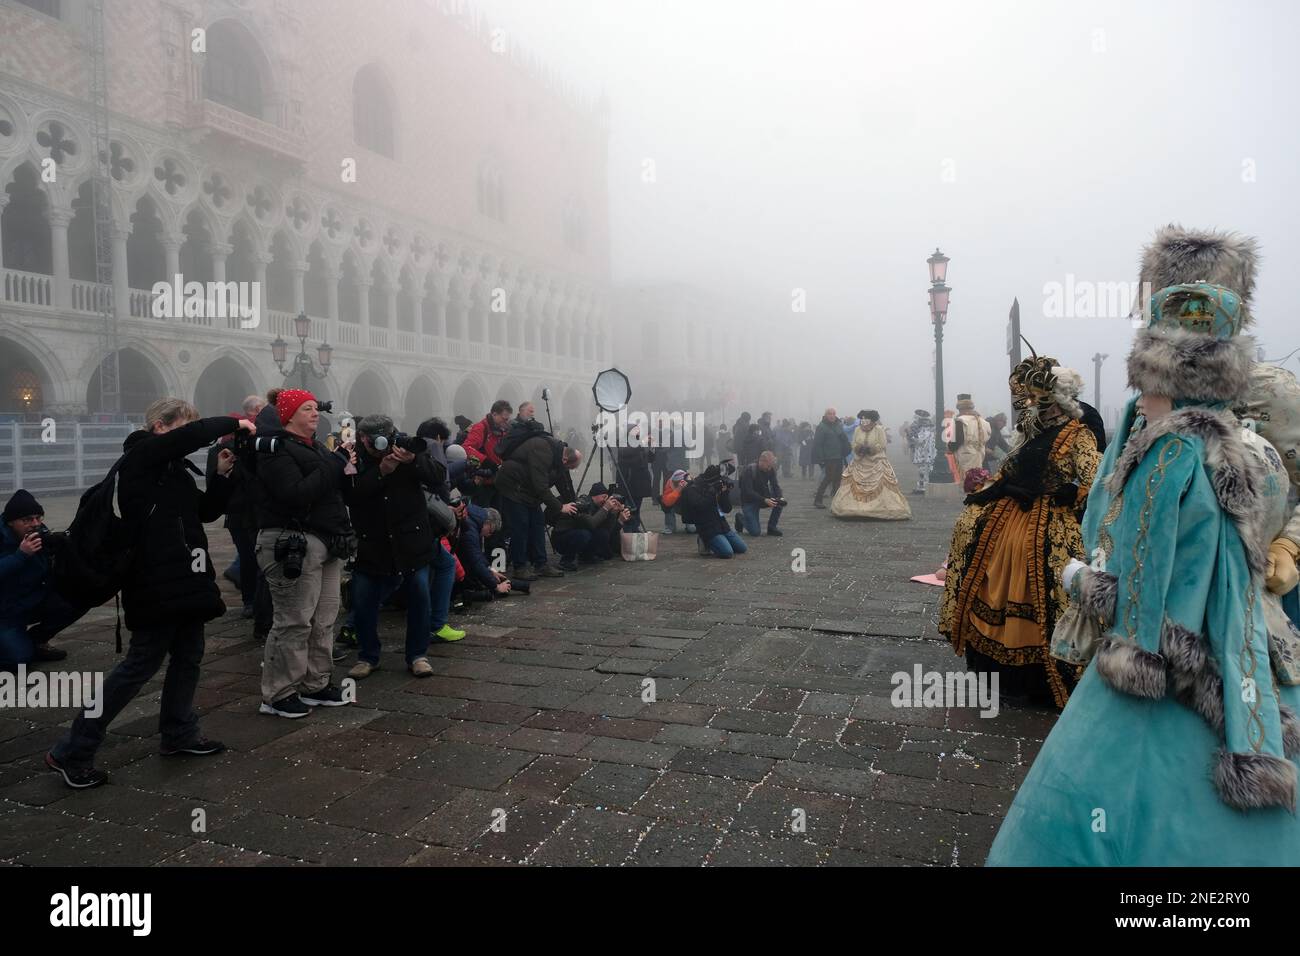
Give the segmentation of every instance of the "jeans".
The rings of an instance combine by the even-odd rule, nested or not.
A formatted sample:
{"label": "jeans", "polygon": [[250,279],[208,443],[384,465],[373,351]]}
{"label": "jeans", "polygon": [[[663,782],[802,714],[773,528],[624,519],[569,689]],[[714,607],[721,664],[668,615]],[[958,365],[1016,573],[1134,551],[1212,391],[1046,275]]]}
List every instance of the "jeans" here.
{"label": "jeans", "polygon": [[676,513],[672,510],[665,510],[664,527],[665,531],[675,533],[677,528]]}
{"label": "jeans", "polygon": [[843,472],[843,465],[837,460],[832,460],[821,463],[824,473],[815,495],[815,502],[822,502],[828,486],[832,497],[838,492],[841,483]]}
{"label": "jeans", "polygon": [[91,767],[109,725],[159,670],[165,657],[170,656],[162,692],[159,727],[164,748],[178,748],[192,744],[200,739],[197,716],[193,709],[193,700],[198,684],[204,648],[204,624],[194,623],[132,632],[126,655],[107,677],[103,685],[102,713],[93,719],[82,714],[75,719],[68,736],[54,748],[55,758],[71,767]]}
{"label": "jeans", "polygon": [[569,529],[564,531],[557,530],[552,533],[552,544],[564,564],[573,564],[579,556],[589,551],[593,540],[593,533],[586,529]]}
{"label": "jeans", "polygon": [[406,597],[407,622],[405,650],[407,664],[427,653],[430,630],[430,606],[429,565],[402,575],[374,575],[355,570],[352,579],[352,597],[359,647],[358,660],[378,665],[381,646],[377,630],[380,605],[385,596],[400,588]]}
{"label": "jeans", "polygon": [[705,542],[708,547],[718,558],[729,559],[736,554],[743,554],[747,552],[747,546],[741,537],[733,530],[729,530],[724,534],[718,534]]}
{"label": "jeans", "polygon": [[15,620],[0,620],[0,672],[7,670],[14,671],[18,664],[30,663],[33,659],[35,646],[47,644],[53,637],[83,616],[90,609],[71,606],[52,587],[46,586],[41,602],[26,615],[25,619]]}
{"label": "jeans", "polygon": [[454,586],[456,561],[439,540],[435,545],[434,556],[429,568],[430,615],[429,628],[430,632],[437,632],[448,623],[452,590]]}
{"label": "jeans", "polygon": [[[757,504],[744,504],[742,508],[743,520],[746,532],[751,535],[758,536],[760,532],[760,511],[764,506]],[[767,523],[768,532],[775,530],[784,506],[778,505],[772,508]]]}
{"label": "jeans", "polygon": [[548,560],[546,542],[544,515],[540,505],[530,506],[502,496],[500,503],[504,521],[509,532],[509,556],[511,564],[516,568],[521,568],[530,561],[537,569],[545,566]]}
{"label": "jeans", "polygon": [[256,535],[254,531],[245,527],[232,527],[228,530],[237,551],[236,563],[243,606],[248,607],[254,605],[257,591],[259,571],[256,554]]}

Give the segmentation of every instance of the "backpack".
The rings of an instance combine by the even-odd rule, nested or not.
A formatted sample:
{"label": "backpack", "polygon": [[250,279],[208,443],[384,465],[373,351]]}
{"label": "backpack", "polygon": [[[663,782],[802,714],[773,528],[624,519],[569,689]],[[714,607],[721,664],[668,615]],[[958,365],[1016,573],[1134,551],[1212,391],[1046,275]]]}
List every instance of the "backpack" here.
{"label": "backpack", "polygon": [[[135,559],[137,536],[117,510],[118,474],[127,456],[123,455],[110,469],[104,479],[83,493],[75,515],[51,563],[51,580],[56,591],[74,607],[96,608],[113,598],[115,602]],[[117,650],[121,652],[121,624],[119,616],[117,627]]]}
{"label": "backpack", "polygon": [[498,458],[503,462],[528,439],[540,435],[550,435],[539,421],[521,421],[515,420],[511,425],[507,432],[497,443],[494,450]]}

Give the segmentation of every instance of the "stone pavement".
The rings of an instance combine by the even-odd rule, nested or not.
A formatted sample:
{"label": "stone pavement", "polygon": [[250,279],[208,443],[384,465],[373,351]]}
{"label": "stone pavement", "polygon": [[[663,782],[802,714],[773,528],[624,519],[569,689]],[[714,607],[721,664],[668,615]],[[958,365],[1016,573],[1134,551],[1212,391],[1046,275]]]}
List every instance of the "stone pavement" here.
{"label": "stone pavement", "polygon": [[[696,556],[694,536],[663,537],[655,563],[613,563],[534,586],[533,595],[495,603],[452,622],[471,631],[466,641],[433,647],[434,679],[412,680],[402,666],[399,613],[384,614],[384,668],[358,685],[358,703],[293,721],[257,715],[261,653],[248,623],[231,614],[211,625],[198,703],[205,732],[232,748],[220,758],[162,759],[155,733],[159,680],[118,720],[100,757],[112,783],[92,792],[71,792],[40,763],[71,712],[35,709],[0,711],[0,862],[28,865],[282,864],[978,865],[1055,715],[1004,705],[996,718],[981,718],[976,709],[893,708],[891,673],[961,668],[934,628],[939,591],[907,580],[940,564],[957,504],[910,498],[916,516],[907,523],[843,523],[811,507],[812,484],[791,480],[783,538],[750,539],[750,554],[729,562]],[[115,663],[110,612],[98,610],[56,643],[70,650],[69,669],[107,669]],[[225,532],[209,528],[218,560],[231,553]],[[792,571],[797,547],[806,553],[806,572]]]}

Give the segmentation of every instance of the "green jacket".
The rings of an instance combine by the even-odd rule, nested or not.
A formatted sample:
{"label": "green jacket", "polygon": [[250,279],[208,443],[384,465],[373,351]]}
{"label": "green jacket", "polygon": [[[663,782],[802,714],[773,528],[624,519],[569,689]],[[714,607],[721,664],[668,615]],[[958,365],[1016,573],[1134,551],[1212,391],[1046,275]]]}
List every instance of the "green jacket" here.
{"label": "green jacket", "polygon": [[851,450],[849,438],[839,422],[827,423],[824,419],[819,422],[813,437],[811,457],[812,463],[822,463],[830,460],[842,463]]}

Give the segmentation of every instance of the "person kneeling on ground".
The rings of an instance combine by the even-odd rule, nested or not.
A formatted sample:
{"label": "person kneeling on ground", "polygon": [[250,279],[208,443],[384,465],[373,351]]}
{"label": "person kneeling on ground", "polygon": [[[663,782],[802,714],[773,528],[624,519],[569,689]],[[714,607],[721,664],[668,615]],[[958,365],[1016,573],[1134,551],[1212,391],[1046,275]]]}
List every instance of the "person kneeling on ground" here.
{"label": "person kneeling on ground", "polygon": [[778,458],[772,451],[764,451],[756,461],[740,469],[739,480],[742,514],[735,517],[737,533],[742,530],[742,519],[745,533],[757,537],[760,533],[759,513],[762,508],[772,509],[767,522],[767,535],[772,536],[782,536],[782,532],[776,528],[785,503],[776,473]]}
{"label": "person kneeling on ground", "polygon": [[456,553],[465,571],[463,586],[466,590],[485,591],[492,596],[505,597],[512,592],[512,583],[505,574],[494,570],[486,557],[485,549],[486,541],[500,530],[502,523],[501,514],[495,509],[483,509],[463,498],[455,507],[458,523],[456,539]]}
{"label": "person kneeling on ground", "polygon": [[15,671],[19,664],[64,660],[66,651],[49,647],[48,640],[83,616],[86,609],[72,607],[51,586],[49,579],[52,556],[44,543],[57,541],[42,522],[44,510],[29,492],[20,488],[5,505],[0,531],[0,671]]}
{"label": "person kneeling on ground", "polygon": [[685,520],[697,528],[702,553],[711,553],[726,560],[747,551],[746,543],[729,525],[725,516],[732,510],[731,497],[732,482],[721,474],[720,466],[711,466],[698,477],[692,480],[681,493],[680,506]]}
{"label": "person kneeling on ground", "polygon": [[616,540],[623,526],[633,519],[632,512],[620,498],[610,494],[604,485],[598,482],[593,484],[589,495],[578,498],[576,513],[557,512],[554,518],[554,529],[551,536],[552,545],[561,558],[559,567],[566,572],[577,572],[579,562],[594,563],[608,559],[611,551],[611,541]]}

